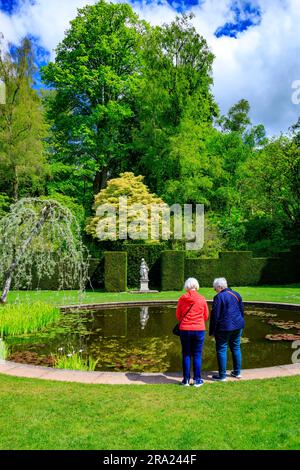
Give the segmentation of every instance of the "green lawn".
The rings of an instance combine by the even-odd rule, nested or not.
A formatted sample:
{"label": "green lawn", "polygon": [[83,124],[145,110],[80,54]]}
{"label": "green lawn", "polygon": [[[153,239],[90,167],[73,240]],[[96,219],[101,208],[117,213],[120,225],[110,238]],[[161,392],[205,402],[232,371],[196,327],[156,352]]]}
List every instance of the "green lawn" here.
{"label": "green lawn", "polygon": [[300,419],[300,377],[292,377],[244,382],[208,384],[198,389],[181,387],[177,385],[93,385],[55,382],[11,377],[0,375],[1,431],[0,448],[8,450],[25,449],[143,449],[151,450],[156,449],[300,449],[299,423]]}
{"label": "green lawn", "polygon": [[[145,300],[177,300],[182,292],[162,292],[151,294],[133,294],[129,292],[119,293],[109,293],[101,291],[86,291],[80,299],[77,291],[64,291],[60,292],[52,291],[34,291],[30,292],[24,291],[12,291],[9,295],[8,302],[11,302],[18,298],[23,301],[43,301],[59,305],[66,305],[79,303],[81,300],[83,303],[106,302]],[[275,302],[292,303],[300,304],[300,284],[296,284],[285,286],[266,286],[244,287],[232,287],[242,294],[243,300],[253,301],[252,300]],[[200,288],[199,292],[208,299],[212,299],[216,292],[211,288]]]}
{"label": "green lawn", "polygon": [[[92,385],[17,378],[0,374],[0,416],[1,430],[0,449],[12,450],[21,449],[150,449],[183,449],[300,449],[299,425],[300,417],[300,376],[275,379],[214,384],[206,384],[199,389],[182,388],[177,385]],[[125,293],[86,292],[81,300],[76,291],[55,292],[42,291],[38,292],[11,292],[8,299],[10,303],[17,298],[22,301],[44,301],[57,305],[94,302],[154,299],[177,300],[181,292],[167,292],[145,295]],[[284,286],[237,287],[244,300],[253,300],[300,303],[300,284]],[[215,294],[212,288],[204,288],[199,291],[209,299]]]}

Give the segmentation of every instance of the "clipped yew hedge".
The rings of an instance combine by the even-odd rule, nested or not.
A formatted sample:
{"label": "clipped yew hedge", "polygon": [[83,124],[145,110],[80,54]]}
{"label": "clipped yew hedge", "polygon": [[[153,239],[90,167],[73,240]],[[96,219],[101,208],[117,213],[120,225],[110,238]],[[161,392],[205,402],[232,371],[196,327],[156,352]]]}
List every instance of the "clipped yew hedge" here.
{"label": "clipped yew hedge", "polygon": [[109,292],[123,292],[127,290],[127,252],[104,252],[104,280],[105,290]]}
{"label": "clipped yew hedge", "polygon": [[231,286],[273,284],[273,285],[294,283],[300,281],[300,250],[299,246],[294,246],[290,252],[278,253],[277,257],[269,258],[254,258],[251,252],[243,251],[221,252],[218,259],[185,258],[185,278],[190,277],[196,277],[201,285],[207,287],[211,286],[215,277],[225,277]]}
{"label": "clipped yew hedge", "polygon": [[185,255],[184,251],[173,251],[169,250],[162,253],[161,262],[161,288],[163,291],[182,290],[184,282],[184,275]]}

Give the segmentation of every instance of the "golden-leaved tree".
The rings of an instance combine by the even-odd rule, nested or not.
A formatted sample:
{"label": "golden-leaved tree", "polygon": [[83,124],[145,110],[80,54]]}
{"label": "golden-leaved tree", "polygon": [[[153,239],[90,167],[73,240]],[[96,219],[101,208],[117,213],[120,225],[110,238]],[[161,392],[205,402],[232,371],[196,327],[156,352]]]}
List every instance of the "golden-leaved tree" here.
{"label": "golden-leaved tree", "polygon": [[[118,177],[109,181],[107,187],[103,189],[96,195],[94,204],[95,216],[89,219],[86,230],[90,234],[95,238],[102,240],[124,240],[128,238],[136,239],[149,240],[148,241],[162,238],[161,226],[162,224],[162,214],[168,212],[168,207],[162,199],[151,193],[143,182],[144,177],[140,175],[136,176],[131,172],[125,172]],[[169,238],[169,233],[168,228],[164,225],[164,238]],[[151,223],[155,225],[156,229],[151,228]]]}

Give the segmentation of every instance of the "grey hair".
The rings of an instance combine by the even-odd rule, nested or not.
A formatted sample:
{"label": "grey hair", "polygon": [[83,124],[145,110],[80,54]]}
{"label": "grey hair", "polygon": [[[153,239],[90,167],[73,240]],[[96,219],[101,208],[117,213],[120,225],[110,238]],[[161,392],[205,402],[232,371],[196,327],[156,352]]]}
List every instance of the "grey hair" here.
{"label": "grey hair", "polygon": [[199,284],[197,280],[198,279],[193,278],[189,278],[185,281],[184,288],[185,289],[191,290],[194,289],[199,289]]}
{"label": "grey hair", "polygon": [[213,283],[214,290],[215,289],[219,287],[223,289],[227,288],[228,287],[227,280],[224,278],[216,278]]}

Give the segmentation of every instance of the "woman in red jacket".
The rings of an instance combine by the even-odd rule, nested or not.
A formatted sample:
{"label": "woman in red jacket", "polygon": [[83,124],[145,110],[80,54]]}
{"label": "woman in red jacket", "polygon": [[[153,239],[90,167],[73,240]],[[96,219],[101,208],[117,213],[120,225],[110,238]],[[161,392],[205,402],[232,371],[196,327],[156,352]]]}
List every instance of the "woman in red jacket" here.
{"label": "woman in red jacket", "polygon": [[199,285],[198,281],[194,278],[188,278],[184,285],[186,292],[179,298],[176,312],[176,316],[180,324],[180,338],[182,347],[183,367],[183,379],[181,385],[190,386],[190,378],[191,358],[193,357],[194,386],[199,387],[204,383],[201,377],[202,355],[202,350],[205,337],[205,323],[209,316],[208,306],[205,298],[198,293]]}

